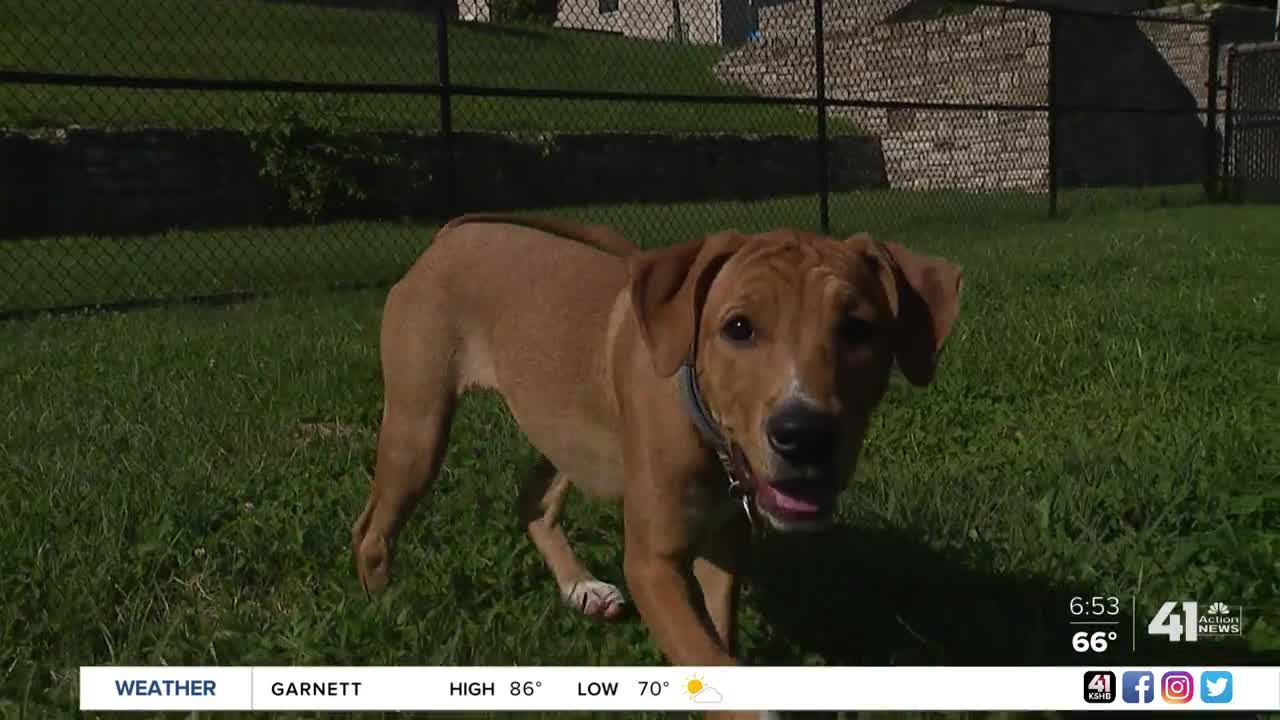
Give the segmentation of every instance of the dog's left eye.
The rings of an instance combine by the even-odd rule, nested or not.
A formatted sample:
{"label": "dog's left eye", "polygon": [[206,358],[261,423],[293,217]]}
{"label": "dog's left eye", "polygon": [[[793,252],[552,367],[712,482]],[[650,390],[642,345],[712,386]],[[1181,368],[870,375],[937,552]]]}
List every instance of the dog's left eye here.
{"label": "dog's left eye", "polygon": [[843,316],[838,327],[838,332],[842,341],[849,345],[862,345],[871,338],[873,331],[872,324],[852,314]]}
{"label": "dog's left eye", "polygon": [[754,336],[755,332],[754,327],[749,319],[744,316],[736,315],[728,319],[721,330],[725,337],[734,342],[743,343],[750,341]]}

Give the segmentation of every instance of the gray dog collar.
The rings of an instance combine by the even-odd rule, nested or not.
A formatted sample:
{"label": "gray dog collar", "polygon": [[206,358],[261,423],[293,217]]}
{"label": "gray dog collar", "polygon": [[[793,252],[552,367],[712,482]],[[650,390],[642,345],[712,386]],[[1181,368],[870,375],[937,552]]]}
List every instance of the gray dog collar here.
{"label": "gray dog collar", "polygon": [[746,478],[739,478],[733,460],[731,445],[712,418],[700,391],[691,359],[680,366],[677,376],[681,397],[687,413],[705,442],[714,450],[724,469],[729,482],[728,489],[731,497],[740,501],[749,521],[754,525],[751,490],[745,483]]}

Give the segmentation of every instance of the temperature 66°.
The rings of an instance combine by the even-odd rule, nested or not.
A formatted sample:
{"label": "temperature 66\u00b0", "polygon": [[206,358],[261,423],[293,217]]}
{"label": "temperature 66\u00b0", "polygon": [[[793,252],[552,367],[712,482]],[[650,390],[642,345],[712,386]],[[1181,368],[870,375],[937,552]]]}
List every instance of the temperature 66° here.
{"label": "temperature 66\u00b0", "polygon": [[536,689],[541,687],[542,681],[528,681],[522,682],[516,681],[512,681],[510,687],[510,694],[513,696],[528,696],[533,694]]}
{"label": "temperature 66\u00b0", "polygon": [[1076,632],[1072,639],[1072,647],[1077,652],[1087,652],[1091,650],[1095,652],[1106,652],[1109,642],[1117,639],[1116,632],[1098,631],[1091,633],[1085,631]]}
{"label": "temperature 66\u00b0", "polygon": [[660,683],[656,681],[638,681],[640,685],[640,691],[641,695],[659,696],[664,688],[669,687],[669,682],[663,681]]}

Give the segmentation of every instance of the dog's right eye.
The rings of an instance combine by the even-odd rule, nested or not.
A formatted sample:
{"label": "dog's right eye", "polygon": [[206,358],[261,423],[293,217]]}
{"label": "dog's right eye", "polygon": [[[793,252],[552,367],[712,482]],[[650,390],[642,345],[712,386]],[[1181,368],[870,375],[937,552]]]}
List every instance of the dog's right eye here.
{"label": "dog's right eye", "polygon": [[736,315],[728,319],[722,329],[722,334],[728,339],[737,343],[744,343],[750,341],[754,336],[755,332],[754,327],[749,319],[741,315]]}

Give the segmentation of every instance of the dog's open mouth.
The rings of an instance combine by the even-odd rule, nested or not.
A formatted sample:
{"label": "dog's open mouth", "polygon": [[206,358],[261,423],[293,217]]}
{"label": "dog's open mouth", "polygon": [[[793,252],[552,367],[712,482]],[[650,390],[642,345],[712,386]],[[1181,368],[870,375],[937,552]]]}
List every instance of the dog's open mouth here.
{"label": "dog's open mouth", "polygon": [[824,479],[820,480],[802,477],[779,479],[764,478],[756,475],[741,448],[734,444],[732,448],[732,460],[740,481],[746,489],[754,493],[756,507],[776,524],[781,523],[809,524],[825,522],[834,511],[840,486],[833,480]]}

